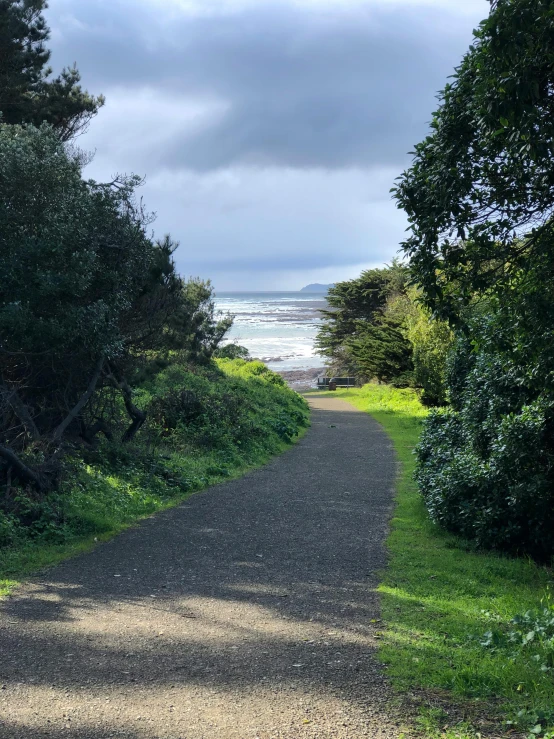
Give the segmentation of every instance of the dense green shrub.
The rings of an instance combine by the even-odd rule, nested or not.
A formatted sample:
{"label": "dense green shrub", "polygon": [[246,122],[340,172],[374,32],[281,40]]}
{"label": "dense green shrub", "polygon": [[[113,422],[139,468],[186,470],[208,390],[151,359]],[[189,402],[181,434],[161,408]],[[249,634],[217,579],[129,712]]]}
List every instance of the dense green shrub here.
{"label": "dense green shrub", "polygon": [[148,412],[149,422],[131,444],[102,438],[96,445],[79,449],[65,460],[58,491],[46,494],[14,487],[0,510],[0,546],[6,550],[34,543],[60,544],[112,532],[127,522],[157,510],[193,491],[236,474],[250,466],[259,464],[284,448],[308,423],[308,409],[305,400],[287,387],[282,379],[260,362],[222,359],[204,365],[172,363],[144,380],[135,395],[136,405]]}
{"label": "dense green shrub", "polygon": [[500,351],[488,332],[496,330],[496,321],[492,317],[481,324],[482,337],[489,337],[475,350],[467,339],[460,340],[450,360],[449,373],[452,408],[431,413],[425,424],[421,441],[417,449],[418,464],[416,476],[431,517],[449,530],[475,541],[480,546],[499,549],[513,553],[528,553],[542,560],[549,559],[554,551],[554,403],[546,387],[536,388],[528,364],[521,365]]}
{"label": "dense green shrub", "polygon": [[405,334],[412,347],[413,375],[413,383],[419,390],[422,403],[427,406],[441,406],[446,404],[448,398],[447,375],[447,359],[453,340],[453,334],[449,326],[446,322],[433,318],[429,311],[419,303],[419,293],[414,291],[409,294],[410,300],[405,321]]}

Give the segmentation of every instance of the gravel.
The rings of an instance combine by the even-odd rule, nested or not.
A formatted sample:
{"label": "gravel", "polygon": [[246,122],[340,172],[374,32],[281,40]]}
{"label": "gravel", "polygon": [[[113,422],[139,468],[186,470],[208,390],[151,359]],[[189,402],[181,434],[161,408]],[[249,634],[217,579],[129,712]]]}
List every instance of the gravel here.
{"label": "gravel", "polygon": [[185,504],[148,519],[90,553],[67,561],[26,584],[0,604],[0,738],[11,739],[75,736],[84,739],[123,737],[130,739],[203,739],[392,738],[400,735],[399,721],[387,708],[391,693],[375,654],[379,628],[378,572],[386,563],[384,544],[390,514],[396,466],[393,450],[385,434],[369,416],[325,394],[312,400],[312,428],[297,445],[259,470],[191,497]]}

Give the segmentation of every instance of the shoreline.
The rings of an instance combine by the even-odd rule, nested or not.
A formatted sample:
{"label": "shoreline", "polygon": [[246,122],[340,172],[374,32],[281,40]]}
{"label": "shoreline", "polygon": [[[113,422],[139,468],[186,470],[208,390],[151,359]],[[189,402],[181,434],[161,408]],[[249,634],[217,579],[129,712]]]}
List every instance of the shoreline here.
{"label": "shoreline", "polygon": [[282,377],[290,388],[298,392],[302,390],[311,390],[317,387],[317,378],[326,373],[326,368],[321,366],[307,369],[297,370],[273,370]]}

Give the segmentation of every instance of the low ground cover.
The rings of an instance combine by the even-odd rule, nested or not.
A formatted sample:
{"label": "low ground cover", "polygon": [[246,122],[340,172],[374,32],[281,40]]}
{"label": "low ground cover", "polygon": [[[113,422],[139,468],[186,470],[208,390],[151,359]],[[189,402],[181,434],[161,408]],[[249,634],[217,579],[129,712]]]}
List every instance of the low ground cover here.
{"label": "low ground cover", "polygon": [[423,713],[422,725],[428,734],[440,729],[441,736],[476,736],[461,726],[451,734],[442,733],[442,725],[448,722],[438,706],[441,699],[450,697],[475,710],[467,713],[505,722],[502,731],[534,736],[548,736],[554,725],[554,586],[552,570],[525,559],[517,559],[476,551],[465,542],[446,533],[430,522],[413,479],[415,460],[413,450],[419,439],[422,421],[427,413],[413,390],[370,384],[360,389],[338,390],[336,395],[372,415],[384,428],[394,444],[400,465],[397,492],[397,502],[388,543],[390,559],[381,584],[384,627],[380,655],[396,688],[404,692],[418,692],[435,707]]}
{"label": "low ground cover", "polygon": [[288,388],[280,377],[258,362],[222,359],[203,367],[171,364],[142,383],[135,397],[136,404],[148,412],[149,422],[131,444],[124,445],[104,440],[96,448],[77,448],[65,464],[59,490],[45,495],[13,487],[0,508],[0,595],[6,593],[23,576],[93,546],[97,541],[106,539],[144,517],[180,502],[192,493],[213,484],[242,474],[285,449],[308,424],[308,409],[304,400]]}

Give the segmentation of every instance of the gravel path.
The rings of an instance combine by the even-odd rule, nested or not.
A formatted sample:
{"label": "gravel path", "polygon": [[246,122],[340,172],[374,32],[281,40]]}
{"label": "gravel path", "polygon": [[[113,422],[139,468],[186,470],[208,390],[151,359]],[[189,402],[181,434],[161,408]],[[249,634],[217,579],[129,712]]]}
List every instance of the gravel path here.
{"label": "gravel path", "polygon": [[380,609],[374,589],[385,561],[383,545],[391,504],[395,468],[394,453],[383,431],[369,416],[328,395],[312,399],[312,428],[298,444],[264,468],[190,498],[185,504],[149,519],[92,552],[63,563],[20,589],[0,605],[0,738],[7,739],[58,737],[152,739],[397,738],[401,730],[387,712],[388,688],[374,656]]}

